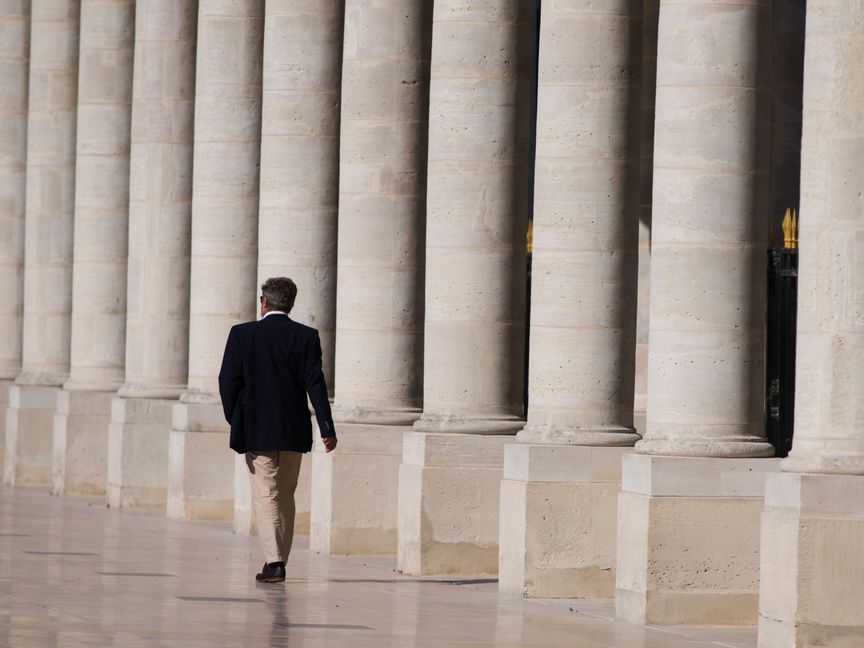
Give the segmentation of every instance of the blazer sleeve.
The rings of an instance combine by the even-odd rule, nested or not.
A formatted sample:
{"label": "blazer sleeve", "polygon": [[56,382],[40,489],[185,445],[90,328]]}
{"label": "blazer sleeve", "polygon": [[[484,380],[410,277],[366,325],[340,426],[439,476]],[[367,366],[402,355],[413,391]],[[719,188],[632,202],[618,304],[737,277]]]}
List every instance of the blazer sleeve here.
{"label": "blazer sleeve", "polygon": [[308,344],[306,356],[305,377],[306,390],[314,410],[322,438],[335,436],[335,432],[326,384],[322,369],[322,353],[319,335],[316,331]]}
{"label": "blazer sleeve", "polygon": [[238,337],[233,326],[228,336],[218,380],[221,400],[226,421],[231,423],[235,407],[240,393],[244,386],[242,362]]}

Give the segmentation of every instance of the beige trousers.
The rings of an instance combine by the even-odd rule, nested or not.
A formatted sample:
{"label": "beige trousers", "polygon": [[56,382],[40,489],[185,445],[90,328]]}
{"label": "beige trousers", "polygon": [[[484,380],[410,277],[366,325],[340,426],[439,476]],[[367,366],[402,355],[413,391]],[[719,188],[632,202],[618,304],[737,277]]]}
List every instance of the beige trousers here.
{"label": "beige trousers", "polygon": [[267,563],[286,562],[292,546],[294,530],[295,512],[294,494],[296,489],[302,457],[302,453],[287,451],[277,452],[246,452],[246,461],[250,474],[251,489],[258,533]]}

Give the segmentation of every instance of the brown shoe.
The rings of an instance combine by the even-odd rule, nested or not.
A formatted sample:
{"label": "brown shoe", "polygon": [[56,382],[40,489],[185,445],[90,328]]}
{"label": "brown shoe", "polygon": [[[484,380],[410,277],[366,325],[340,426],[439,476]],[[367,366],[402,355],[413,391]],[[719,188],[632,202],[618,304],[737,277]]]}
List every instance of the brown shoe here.
{"label": "brown shoe", "polygon": [[285,562],[275,562],[273,563],[265,563],[262,569],[261,573],[256,574],[256,582],[273,583],[284,582],[286,575],[285,566]]}

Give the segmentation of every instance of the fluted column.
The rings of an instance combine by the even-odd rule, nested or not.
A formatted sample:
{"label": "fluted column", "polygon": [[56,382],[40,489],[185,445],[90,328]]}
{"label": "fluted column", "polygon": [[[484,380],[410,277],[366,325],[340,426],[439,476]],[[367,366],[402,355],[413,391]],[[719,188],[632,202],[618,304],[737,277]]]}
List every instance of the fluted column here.
{"label": "fluted column", "polygon": [[[258,228],[258,285],[273,276],[288,276],[297,283],[299,292],[291,317],[320,331],[323,356],[323,371],[332,396],[333,391],[336,293],[336,270],[340,94],[344,0],[320,0],[313,3],[290,0],[267,0],[266,7],[264,45],[261,132],[260,205]],[[308,531],[310,515],[309,484],[310,472],[308,458],[301,469],[296,496],[296,531]],[[235,529],[240,532],[249,532],[247,512],[251,506],[246,487],[237,489]],[[241,465],[237,472],[246,480],[245,467]]]}
{"label": "fluted column", "polygon": [[[860,54],[864,49],[864,6],[851,0],[807,3],[801,168],[801,211],[795,429],[792,451],[782,466],[785,473],[769,476],[762,525],[764,551],[761,564],[759,647],[839,646],[864,644],[864,610],[860,604],[864,565],[861,539],[864,534],[864,374],[860,360],[864,351],[864,319],[861,314],[864,292],[864,204],[861,197],[861,170],[864,163],[864,124],[860,108],[864,99],[864,80]],[[777,553],[776,547],[792,547],[796,550]]]}
{"label": "fluted column", "polygon": [[59,394],[54,424],[53,487],[54,493],[104,493],[107,473],[107,452],[98,450],[107,447],[112,397],[124,380],[129,188],[129,160],[135,6],[133,0],[82,0],[79,74],[70,377]]}
{"label": "fluted column", "polygon": [[[525,236],[528,222],[530,114],[530,3],[513,0],[491,4],[477,0],[436,1],[433,13],[428,164],[423,415],[406,438],[401,470],[398,561],[400,570],[410,573],[477,572],[497,572],[498,502],[504,439],[522,427],[525,300]],[[479,509],[486,511],[475,517],[468,511]]]}
{"label": "fluted column", "polygon": [[0,466],[5,465],[6,414],[9,392],[14,381],[21,369],[24,286],[23,276],[24,260],[24,230],[26,179],[27,125],[30,27],[30,0],[21,0],[5,4],[0,11],[0,30],[4,35],[4,45],[0,52],[0,87],[7,89],[0,97],[0,206],[0,229],[5,233],[0,239]]}
{"label": "fluted column", "polygon": [[9,483],[51,483],[53,417],[56,403],[56,393],[68,376],[69,366],[74,194],[75,188],[75,147],[80,1],[76,0],[32,0],[31,24],[26,193],[23,334],[22,371],[10,393],[7,414],[5,480]]}
{"label": "fluted column", "polygon": [[261,110],[261,85],[264,0],[243,0],[227,3],[221,0],[199,0],[196,85],[194,163],[192,207],[192,241],[188,389],[174,408],[170,448],[168,517],[230,519],[233,515],[233,454],[228,447],[227,427],[219,399],[217,379],[227,334],[233,324],[254,319],[257,300],[256,274]]}
{"label": "fluted column", "polygon": [[[345,11],[341,111],[336,350],[336,392],[334,412],[340,440],[339,453],[313,453],[313,493],[310,546],[317,551],[342,554],[396,553],[396,507],[403,434],[419,416],[422,399],[423,310],[426,154],[432,2],[428,0],[347,0]],[[353,484],[358,473],[366,476],[368,499],[338,495]]]}
{"label": "fluted column", "polygon": [[168,468],[168,442],[173,401],[182,393],[187,380],[192,156],[197,0],[136,0],[131,138],[125,381],[113,403],[109,432],[107,492],[110,506],[144,505],[165,506]]}
{"label": "fluted column", "polygon": [[258,251],[258,284],[272,276],[288,276],[298,284],[298,295],[291,317],[320,331],[322,345],[324,375],[333,394],[336,284],[337,214],[339,187],[339,133],[343,14],[344,0],[323,0],[313,3],[298,3],[294,0],[269,0],[266,4],[264,48],[261,142],[260,205]]}
{"label": "fluted column", "polygon": [[[638,238],[641,24],[641,5],[623,2],[613,11],[599,12],[589,5],[544,7],[541,21],[535,170],[528,422],[516,439],[523,443],[506,447],[501,513],[500,589],[533,596],[588,597],[612,596],[614,588],[616,498],[621,449],[608,446],[630,446],[639,438],[633,426]],[[568,513],[574,509],[591,509],[590,519]],[[548,444],[571,446],[550,449]]]}
{"label": "fluted column", "polygon": [[[773,456],[773,447],[765,441],[763,407],[764,369],[765,253],[770,225],[767,215],[768,57],[770,2],[757,0],[725,5],[684,0],[660,5],[657,68],[646,430],[634,453],[624,457],[618,511],[616,602],[618,616],[630,622],[668,624],[751,624],[756,617],[758,574],[758,522],[765,473],[778,468],[776,460],[747,458]],[[693,516],[686,532],[679,533],[678,515]]]}

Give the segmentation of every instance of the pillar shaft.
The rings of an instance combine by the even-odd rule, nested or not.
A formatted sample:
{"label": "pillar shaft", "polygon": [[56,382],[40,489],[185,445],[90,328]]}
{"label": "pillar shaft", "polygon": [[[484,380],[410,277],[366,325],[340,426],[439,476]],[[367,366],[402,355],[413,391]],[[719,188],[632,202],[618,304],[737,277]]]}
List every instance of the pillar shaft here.
{"label": "pillar shaft", "polygon": [[69,369],[74,197],[75,187],[75,149],[80,0],[34,0],[32,4],[27,155],[25,259],[24,277],[25,287],[23,334],[23,370],[19,384],[61,385],[68,375]]}
{"label": "pillar shaft", "polygon": [[192,216],[192,243],[190,317],[189,386],[184,401],[218,402],[217,377],[227,334],[231,325],[254,318],[256,301],[257,230],[261,110],[261,83],[263,4],[262,0],[245,0],[228,4],[217,0],[200,0],[196,82],[194,166]]}
{"label": "pillar shaft", "polygon": [[58,396],[54,427],[52,473],[54,493],[104,493],[107,467],[107,453],[93,450],[107,446],[112,394],[122,383],[124,377],[126,300],[126,268],[129,196],[129,160],[135,6],[133,0],[82,0],[80,33],[72,313],[70,378]]}
{"label": "pillar shaft", "polygon": [[264,0],[244,0],[228,3],[219,0],[199,0],[192,223],[189,368],[188,389],[173,410],[169,455],[167,511],[170,518],[232,519],[234,507],[233,480],[224,478],[233,472],[233,456],[227,445],[227,428],[219,399],[217,380],[225,342],[230,326],[254,318],[256,301],[257,237],[261,114],[261,85]]}
{"label": "pillar shaft", "polygon": [[638,438],[633,427],[634,372],[638,246],[639,133],[640,129],[639,79],[641,14],[634,3],[622,3],[616,11],[599,12],[589,7],[544,7],[541,24],[538,95],[533,240],[528,426],[518,435],[521,441],[597,445],[632,445]]}
{"label": "pillar shaft", "polygon": [[187,380],[192,162],[197,1],[138,0],[136,4],[135,41],[131,143],[125,384],[120,394],[129,397],[175,398],[182,393]]}
{"label": "pillar shaft", "polygon": [[[339,455],[322,453],[317,445],[311,457],[313,497],[310,520],[310,548],[330,554],[394,554],[397,546],[397,507],[403,434],[421,413],[423,374],[423,286],[428,105],[432,2],[428,0],[348,0],[345,5],[339,166],[338,275],[335,380],[337,385],[334,412],[339,428]],[[370,498],[344,497],[355,490],[358,479],[365,481]]]}
{"label": "pillar shaft", "polygon": [[824,12],[811,10],[807,12],[807,46],[805,52],[800,245],[795,431],[792,451],[783,468],[788,471],[864,475],[864,370],[858,360],[864,350],[864,320],[860,314],[864,289],[864,205],[860,193],[860,168],[864,160],[864,123],[859,108],[864,96],[864,78],[861,73],[859,52],[864,40],[864,8],[853,2],[838,0],[827,5]]}
{"label": "pillar shaft", "polygon": [[656,67],[659,8],[660,0],[642,0],[642,58],[640,74],[641,80],[640,178],[638,281],[635,372],[634,425],[640,434],[645,432],[647,397],[647,372],[650,295],[651,220],[652,210],[654,134],[656,82]]}
{"label": "pillar shaft", "polygon": [[165,506],[167,489],[169,435],[173,402],[182,392],[187,382],[189,321],[189,292],[193,123],[195,88],[197,0],[136,0],[131,141],[125,382],[112,406],[108,448],[107,493],[110,506]]}
{"label": "pillar shaft", "polygon": [[339,108],[343,13],[343,0],[324,0],[313,3],[298,3],[294,0],[267,0],[265,21],[261,145],[260,207],[258,249],[258,284],[271,276],[289,276],[297,283],[299,290],[292,318],[319,330],[322,344],[324,374],[332,394],[333,384],[336,284],[336,252],[339,146]]}
{"label": "pillar shaft", "polygon": [[6,446],[4,480],[8,483],[50,483],[52,460],[52,424],[57,391],[69,374],[70,324],[72,288],[73,225],[75,179],[75,149],[80,0],[33,0],[31,7],[30,60],[28,102],[24,269],[22,371],[9,393],[9,404],[6,414]]}
{"label": "pillar shaft", "polygon": [[0,94],[0,230],[3,234],[0,238],[0,468],[5,464],[6,411],[12,382],[21,371],[24,286],[24,235],[26,179],[27,128],[30,25],[30,0],[7,3],[0,12],[0,31],[4,36],[4,45],[0,52],[0,87],[7,90]]}
{"label": "pillar shaft", "polygon": [[[763,0],[751,0],[731,6],[687,0],[660,6],[654,163],[647,413],[647,434],[636,447],[642,453],[726,457],[769,456],[774,450],[763,438],[765,252],[769,223],[766,217],[767,183],[766,66],[770,6]],[[690,53],[694,43],[699,43],[699,56]]]}
{"label": "pillar shaft", "polygon": [[424,414],[417,424],[420,430],[488,433],[513,432],[521,427],[525,312],[525,241],[528,211],[528,157],[530,133],[530,40],[528,31],[530,3],[513,0],[493,4],[467,0],[434,4],[431,71],[426,248]]}
{"label": "pillar shaft", "polygon": [[336,382],[341,386],[336,396],[336,416],[343,421],[410,424],[419,416],[422,399],[423,281],[426,150],[431,3],[426,0],[375,2],[367,0],[349,0],[346,5],[340,144]]}
{"label": "pillar shaft", "polygon": [[125,357],[126,273],[129,200],[129,161],[135,7],[133,0],[82,0],[78,104],[71,350],[70,388],[116,390],[123,382]]}
{"label": "pillar shaft", "polygon": [[0,50],[0,85],[4,90],[0,95],[0,230],[3,234],[0,238],[0,380],[16,378],[21,368],[22,342],[22,317],[24,293],[23,273],[24,261],[24,233],[27,144],[28,81],[30,30],[30,0],[20,0],[5,4],[0,15],[0,30],[3,34],[3,46]]}

